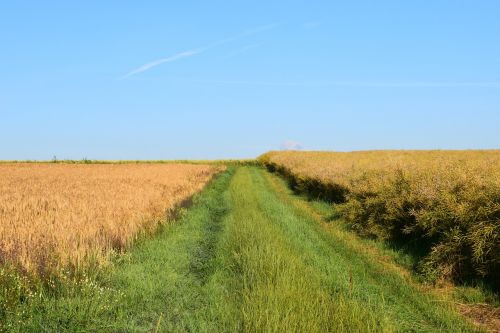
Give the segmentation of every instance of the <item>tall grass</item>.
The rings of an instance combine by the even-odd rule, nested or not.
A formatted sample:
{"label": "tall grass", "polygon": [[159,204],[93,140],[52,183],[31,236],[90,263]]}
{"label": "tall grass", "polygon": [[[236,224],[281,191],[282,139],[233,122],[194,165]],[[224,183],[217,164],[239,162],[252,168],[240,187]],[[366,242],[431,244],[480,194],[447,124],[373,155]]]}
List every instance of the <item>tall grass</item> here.
{"label": "tall grass", "polygon": [[344,153],[330,152],[269,152],[258,159],[270,169],[279,171],[286,176],[297,190],[342,204],[341,213],[354,229],[365,235],[401,243],[413,242],[422,254],[418,269],[430,277],[437,279],[463,280],[480,278],[492,283],[495,288],[499,288],[500,274],[500,150],[485,151],[375,151]]}
{"label": "tall grass", "polygon": [[110,253],[121,250],[129,245],[142,233],[154,230],[164,217],[202,188],[220,168],[203,165],[156,164],[41,164],[8,163],[0,165],[0,264],[17,268],[29,274],[48,277],[64,269],[77,270],[84,266],[101,265],[107,262]]}
{"label": "tall grass", "polygon": [[[230,331],[261,332],[386,332],[394,330],[386,316],[376,316],[366,305],[349,297],[347,290],[331,290],[329,284],[324,282],[320,264],[307,256],[318,249],[308,249],[305,256],[301,246],[308,246],[309,240],[303,236],[316,233],[294,214],[291,207],[282,204],[264,181],[261,172],[244,168],[237,170],[230,188],[233,209],[229,215],[220,253],[227,277],[225,284],[232,287],[234,294],[228,295],[236,312]],[[289,228],[295,228],[292,233],[284,232]]]}

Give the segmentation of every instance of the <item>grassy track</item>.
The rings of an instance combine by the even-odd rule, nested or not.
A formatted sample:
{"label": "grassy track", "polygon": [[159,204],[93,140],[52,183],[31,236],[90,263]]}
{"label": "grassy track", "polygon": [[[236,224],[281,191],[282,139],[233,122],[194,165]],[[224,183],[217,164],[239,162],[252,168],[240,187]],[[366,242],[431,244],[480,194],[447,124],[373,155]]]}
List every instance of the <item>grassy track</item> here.
{"label": "grassy track", "polygon": [[228,300],[239,310],[233,317],[235,326],[245,331],[347,331],[447,331],[451,332],[470,331],[470,327],[450,309],[431,296],[412,286],[399,274],[385,270],[377,261],[347,245],[345,241],[324,230],[308,211],[295,204],[283,183],[255,168],[240,168],[236,174],[230,188],[232,207],[222,239],[220,255],[225,258],[221,267],[226,270],[226,285],[231,286],[230,295],[239,295]]}
{"label": "grassy track", "polygon": [[[224,172],[195,200],[194,204],[176,224],[166,227],[153,239],[142,242],[120,259],[105,280],[111,291],[105,292],[98,304],[92,301],[96,293],[74,296],[72,302],[62,302],[60,298],[48,298],[37,306],[44,319],[34,316],[19,331],[46,331],[165,332],[233,332],[237,331],[250,332],[393,332],[468,332],[473,330],[463,319],[444,303],[410,283],[398,270],[389,268],[378,260],[375,254],[360,250],[363,246],[342,233],[332,232],[322,226],[307,203],[291,195],[282,181],[257,167],[240,167],[233,171]],[[60,304],[57,311],[40,304]],[[82,304],[88,304],[93,313],[82,310]]]}

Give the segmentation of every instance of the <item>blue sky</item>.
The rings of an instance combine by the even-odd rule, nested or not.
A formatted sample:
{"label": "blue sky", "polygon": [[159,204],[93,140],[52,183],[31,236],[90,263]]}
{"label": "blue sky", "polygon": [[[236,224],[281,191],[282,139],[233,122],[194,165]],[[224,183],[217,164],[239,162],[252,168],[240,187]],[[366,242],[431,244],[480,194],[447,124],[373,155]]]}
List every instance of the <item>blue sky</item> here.
{"label": "blue sky", "polygon": [[132,1],[26,1],[1,1],[0,6],[0,159],[50,159],[54,156],[73,159],[193,159],[254,157],[268,150],[301,145],[305,149],[339,150],[390,149],[451,149],[500,148],[500,1],[435,1]]}

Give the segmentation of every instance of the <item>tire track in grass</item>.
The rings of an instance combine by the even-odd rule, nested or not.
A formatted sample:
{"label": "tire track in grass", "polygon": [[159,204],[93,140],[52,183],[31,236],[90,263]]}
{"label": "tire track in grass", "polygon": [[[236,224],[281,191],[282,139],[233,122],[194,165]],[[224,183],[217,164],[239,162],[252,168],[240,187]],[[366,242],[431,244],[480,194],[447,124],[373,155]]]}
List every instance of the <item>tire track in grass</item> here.
{"label": "tire track in grass", "polygon": [[165,231],[137,246],[130,254],[129,260],[117,268],[113,280],[115,285],[119,285],[125,296],[119,310],[122,314],[117,326],[117,331],[134,332],[173,332],[190,331],[197,332],[209,330],[211,325],[206,315],[207,309],[210,305],[205,286],[214,270],[214,260],[218,239],[223,227],[222,224],[229,209],[227,190],[233,172],[229,170],[218,176],[201,194],[194,197],[193,204],[179,221],[167,227]]}
{"label": "tire track in grass", "polygon": [[284,223],[298,223],[291,207],[284,207],[263,183],[261,172],[254,168],[240,168],[235,175],[230,187],[232,206],[221,242],[220,254],[223,258],[221,277],[218,281],[227,286],[226,299],[234,311],[228,326],[228,331],[261,332],[376,332],[391,331],[390,323],[385,320],[384,316],[375,316],[366,308],[364,303],[354,302],[345,295],[333,292],[324,285],[316,267],[305,261],[295,245],[298,240],[283,232],[281,225],[272,220],[274,210],[281,209],[280,216]]}
{"label": "tire track in grass", "polygon": [[[262,178],[263,171],[254,170],[254,183],[263,183],[262,186],[272,188],[272,193],[261,196],[261,205],[270,212],[270,219],[282,227],[283,232],[287,234],[289,239],[296,239],[295,245],[301,254],[303,260],[316,267],[324,284],[328,285],[330,289],[344,295],[354,301],[364,303],[369,310],[378,316],[388,316],[393,328],[397,331],[413,332],[467,332],[475,330],[461,318],[451,307],[408,283],[404,276],[397,274],[395,270],[388,270],[367,253],[362,253],[353,248],[338,234],[327,233],[312,215],[310,211],[303,208],[299,203],[299,199],[291,196],[289,191],[281,180],[266,172]],[[295,216],[294,223],[284,223],[282,217],[283,211],[293,209]],[[277,196],[282,203],[281,207],[270,204],[272,196]]]}

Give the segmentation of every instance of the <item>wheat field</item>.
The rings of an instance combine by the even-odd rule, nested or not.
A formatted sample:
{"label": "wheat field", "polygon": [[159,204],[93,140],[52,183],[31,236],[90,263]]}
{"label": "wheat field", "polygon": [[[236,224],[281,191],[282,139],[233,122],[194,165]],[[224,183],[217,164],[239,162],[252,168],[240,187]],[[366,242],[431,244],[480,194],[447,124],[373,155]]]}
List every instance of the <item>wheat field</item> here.
{"label": "wheat field", "polygon": [[[352,182],[357,178],[373,175],[384,177],[390,176],[391,172],[398,170],[425,175],[434,180],[451,180],[457,182],[463,179],[472,177],[494,182],[498,185],[500,181],[500,150],[442,151],[438,150],[426,151],[393,151],[387,150],[382,151],[334,152],[310,151],[299,152],[295,151],[270,152],[262,156],[260,160],[266,160],[285,167],[298,176],[317,179],[327,183],[337,183],[347,187],[355,186]],[[453,178],[458,175],[459,179]]]}
{"label": "wheat field", "polygon": [[205,165],[179,164],[92,164],[6,163],[0,165],[0,257],[1,263],[15,266],[28,273],[38,275],[52,273],[64,267],[78,268],[91,263],[100,265],[106,263],[111,253],[127,248],[142,232],[151,232],[176,208],[202,188],[222,168]]}

